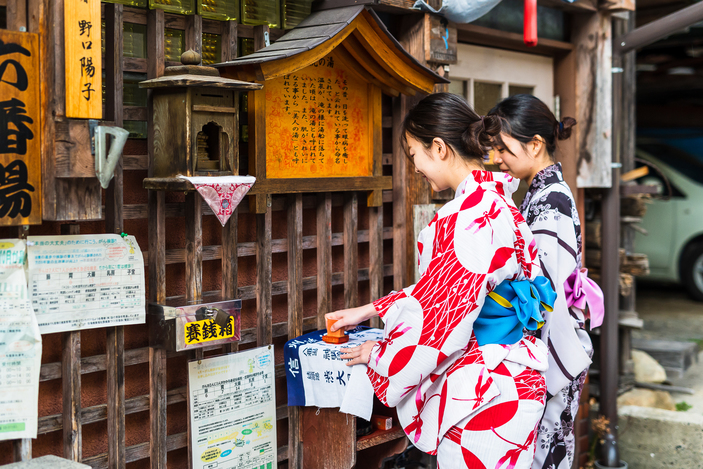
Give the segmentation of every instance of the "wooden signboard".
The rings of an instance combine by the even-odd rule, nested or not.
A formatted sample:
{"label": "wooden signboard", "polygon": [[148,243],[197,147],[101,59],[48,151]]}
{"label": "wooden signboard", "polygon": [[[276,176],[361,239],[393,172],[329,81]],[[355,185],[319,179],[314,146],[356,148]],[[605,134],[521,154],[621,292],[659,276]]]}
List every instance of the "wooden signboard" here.
{"label": "wooden signboard", "polygon": [[39,49],[39,39],[37,34],[0,30],[0,226],[41,224],[41,120]]}
{"label": "wooden signboard", "polygon": [[446,19],[436,15],[425,14],[425,42],[426,46],[425,51],[425,59],[427,63],[444,64],[453,64],[457,63],[457,29],[455,25],[448,23]]}
{"label": "wooden signboard", "polygon": [[101,19],[100,0],[64,0],[65,67],[66,98],[66,117],[81,118],[102,119],[102,79],[101,34]]}
{"label": "wooden signboard", "polygon": [[369,130],[369,101],[368,84],[351,75],[329,54],[312,65],[300,71],[266,82],[264,90],[266,94],[266,178],[287,178],[367,177],[373,175],[373,159],[370,151]]}

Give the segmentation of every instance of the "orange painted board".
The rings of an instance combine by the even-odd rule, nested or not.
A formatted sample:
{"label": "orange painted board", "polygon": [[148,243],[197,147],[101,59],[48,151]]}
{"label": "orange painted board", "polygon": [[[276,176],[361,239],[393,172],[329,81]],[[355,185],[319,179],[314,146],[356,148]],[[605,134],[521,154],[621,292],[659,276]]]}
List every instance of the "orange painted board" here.
{"label": "orange painted board", "polygon": [[66,93],[66,117],[79,118],[102,119],[102,68],[101,45],[101,19],[100,0],[64,0],[65,73]]}
{"label": "orange painted board", "polygon": [[266,178],[304,178],[359,177],[373,176],[373,164],[372,149],[369,144],[369,124],[370,114],[367,83],[359,80],[329,55],[316,63],[297,72],[274,79],[266,81],[262,92],[266,93]]}
{"label": "orange painted board", "polygon": [[0,226],[13,226],[35,224],[40,224],[42,219],[41,202],[41,113],[39,49],[39,39],[38,34],[0,30],[0,103]]}

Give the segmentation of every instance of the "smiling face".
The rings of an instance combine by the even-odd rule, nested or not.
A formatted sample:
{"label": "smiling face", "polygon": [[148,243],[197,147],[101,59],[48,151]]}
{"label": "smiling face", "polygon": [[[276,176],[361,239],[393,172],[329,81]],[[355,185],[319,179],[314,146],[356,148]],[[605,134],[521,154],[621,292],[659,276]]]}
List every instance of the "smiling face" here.
{"label": "smiling face", "polygon": [[540,154],[540,147],[543,147],[538,140],[525,144],[502,132],[501,137],[505,147],[497,145],[494,148],[494,163],[500,165],[500,170],[507,173],[511,176],[520,179],[530,180],[536,172],[535,169],[539,164],[537,156]]}
{"label": "smiling face", "polygon": [[450,187],[450,182],[448,177],[449,161],[447,152],[451,151],[441,139],[435,138],[430,147],[426,148],[424,144],[410,135],[406,133],[407,149],[407,154],[412,159],[415,166],[415,171],[426,178],[435,192],[441,191]]}

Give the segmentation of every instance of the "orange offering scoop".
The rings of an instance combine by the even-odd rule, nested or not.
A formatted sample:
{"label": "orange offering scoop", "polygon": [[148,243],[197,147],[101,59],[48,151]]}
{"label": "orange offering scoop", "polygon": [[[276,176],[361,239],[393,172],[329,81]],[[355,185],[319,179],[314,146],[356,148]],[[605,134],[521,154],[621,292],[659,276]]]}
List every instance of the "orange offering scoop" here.
{"label": "orange offering scoop", "polygon": [[327,334],[323,335],[322,338],[326,343],[336,344],[340,344],[348,342],[349,338],[345,333],[343,328],[333,332],[330,331],[331,326],[338,321],[334,319],[326,319]]}

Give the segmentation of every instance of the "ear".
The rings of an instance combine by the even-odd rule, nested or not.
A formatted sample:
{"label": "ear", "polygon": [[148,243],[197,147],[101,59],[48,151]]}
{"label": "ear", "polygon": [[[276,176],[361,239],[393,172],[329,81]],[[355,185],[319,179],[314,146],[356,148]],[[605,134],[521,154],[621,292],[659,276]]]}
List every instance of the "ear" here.
{"label": "ear", "polygon": [[449,154],[449,150],[448,146],[444,140],[440,138],[434,138],[432,144],[432,149],[431,147],[432,154],[442,160],[446,159]]}
{"label": "ear", "polygon": [[545,146],[545,142],[543,138],[539,135],[535,135],[533,139],[528,146],[528,149],[530,149],[533,157],[537,157]]}

